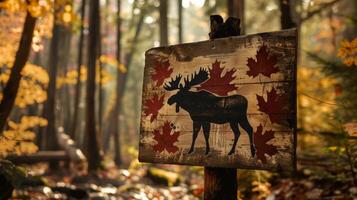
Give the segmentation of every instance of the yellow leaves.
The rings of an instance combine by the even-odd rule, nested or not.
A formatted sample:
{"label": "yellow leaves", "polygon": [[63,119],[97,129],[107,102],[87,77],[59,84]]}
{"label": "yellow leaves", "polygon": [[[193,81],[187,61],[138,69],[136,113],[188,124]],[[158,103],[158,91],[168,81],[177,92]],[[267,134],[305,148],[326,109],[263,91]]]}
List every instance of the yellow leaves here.
{"label": "yellow leaves", "polygon": [[0,68],[8,67],[12,66],[14,59],[18,46],[20,39],[22,30],[22,26],[24,19],[24,15],[18,14],[19,15],[11,14],[5,15],[4,13],[4,15],[0,15],[0,25],[1,23],[0,30]]}
{"label": "yellow leaves", "polygon": [[[45,90],[49,81],[48,73],[41,67],[28,63],[27,63],[21,73],[23,77],[20,82],[20,86],[15,100],[15,105],[21,108],[23,108],[29,105],[36,103],[40,103],[44,102],[47,98],[47,94]],[[10,73],[9,69],[5,71],[0,75],[0,81],[2,84],[6,84]]]}
{"label": "yellow leaves", "polygon": [[21,73],[23,76],[33,81],[34,82],[38,82],[44,85],[47,85],[49,81],[49,77],[47,71],[41,67],[30,63],[27,63]]}
{"label": "yellow leaves", "polygon": [[59,24],[66,26],[75,21],[77,17],[77,16],[71,4],[69,3],[72,1],[64,0],[59,0],[55,1],[54,9],[56,14],[56,23]]}
{"label": "yellow leaves", "polygon": [[4,9],[10,12],[16,12],[21,10],[24,9],[24,8],[26,4],[25,4],[22,2],[18,0],[6,0],[0,3],[0,8]]}
{"label": "yellow leaves", "polygon": [[100,81],[100,79],[103,85],[108,83],[113,80],[113,77],[110,72],[105,69],[100,70],[100,68],[98,64],[96,67],[96,82],[99,83]]}
{"label": "yellow leaves", "polygon": [[12,129],[21,130],[25,130],[36,127],[37,126],[46,126],[47,124],[47,120],[41,117],[35,116],[23,116],[20,121],[20,123],[15,125]]}
{"label": "yellow leaves", "polygon": [[[57,78],[57,88],[61,88],[64,84],[73,85],[77,83],[77,78],[78,74],[76,69],[71,69],[73,70],[69,70],[65,75],[66,76],[61,76]],[[100,68],[98,64],[96,67],[96,82],[99,83],[100,78],[102,78],[102,84],[106,84],[113,80],[113,77],[110,72],[105,69],[102,69],[101,71],[101,75],[102,77],[100,77]],[[87,77],[87,67],[83,66],[81,66],[80,75],[80,79],[81,81],[85,81]]]}
{"label": "yellow leaves", "polygon": [[43,103],[47,98],[47,94],[45,90],[49,81],[49,78],[47,72],[41,67],[28,63],[27,63],[22,72],[21,72],[23,76],[22,80],[20,82],[20,86],[15,102],[16,105],[22,108],[35,103]]}
{"label": "yellow leaves", "polygon": [[9,130],[4,131],[2,136],[0,136],[0,157],[4,157],[9,153],[23,154],[24,153],[32,153],[37,152],[38,148],[33,142],[36,136],[34,131],[29,130],[40,125],[42,127],[47,125],[47,120],[43,118],[35,116],[23,116],[19,123],[14,122],[9,120],[8,124]]}
{"label": "yellow leaves", "polygon": [[338,50],[337,56],[342,59],[344,64],[350,67],[350,66],[357,65],[357,37],[350,41],[346,40],[342,40],[340,45],[341,45],[339,49]]}
{"label": "yellow leaves", "polygon": [[330,152],[340,153],[339,154],[345,153],[346,149],[345,147],[335,146],[331,146],[326,149]]}
{"label": "yellow leaves", "polygon": [[127,70],[126,66],[121,63],[118,63],[118,60],[115,59],[111,57],[104,55],[103,54],[100,58],[100,61],[104,64],[106,64],[111,67],[118,68],[119,68],[120,72],[125,73],[127,72]]}
{"label": "yellow leaves", "polygon": [[67,5],[64,6],[64,12],[62,14],[62,21],[66,24],[70,23],[73,19],[75,15],[74,14],[72,11],[72,6],[67,4]]}
{"label": "yellow leaves", "polygon": [[[77,80],[78,74],[77,70],[73,69],[71,70],[70,70],[64,75],[66,76],[61,76],[57,78],[57,82],[56,84],[57,88],[61,88],[64,84],[73,85],[77,83]],[[80,80],[85,82],[87,74],[87,70],[86,67],[82,66],[81,65],[80,74]]]}
{"label": "yellow leaves", "polygon": [[72,21],[72,14],[67,12],[65,12],[62,14],[62,18],[63,22],[68,23]]}
{"label": "yellow leaves", "polygon": [[38,1],[33,0],[31,1],[30,2],[27,7],[28,7],[28,11],[30,12],[33,17],[39,17],[41,15],[42,11],[41,7],[38,2]]}
{"label": "yellow leaves", "polygon": [[52,6],[52,4],[51,0],[30,0],[26,1],[20,0],[6,0],[1,3],[0,4],[0,8],[2,8],[12,13],[22,11],[28,10],[34,18],[35,17],[39,17],[44,15],[50,11]]}

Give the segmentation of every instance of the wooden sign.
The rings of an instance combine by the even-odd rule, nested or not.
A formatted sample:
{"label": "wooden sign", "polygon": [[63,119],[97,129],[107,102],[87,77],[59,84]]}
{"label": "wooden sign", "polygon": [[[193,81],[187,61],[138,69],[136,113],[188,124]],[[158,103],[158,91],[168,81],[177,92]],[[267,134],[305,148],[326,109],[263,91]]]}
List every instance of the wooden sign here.
{"label": "wooden sign", "polygon": [[154,48],[146,51],[141,120],[141,127],[139,151],[139,160],[143,162],[176,164],[195,165],[218,167],[281,170],[292,170],[295,165],[296,121],[296,58],[297,38],[295,29],[283,31],[225,38],[201,42]]}

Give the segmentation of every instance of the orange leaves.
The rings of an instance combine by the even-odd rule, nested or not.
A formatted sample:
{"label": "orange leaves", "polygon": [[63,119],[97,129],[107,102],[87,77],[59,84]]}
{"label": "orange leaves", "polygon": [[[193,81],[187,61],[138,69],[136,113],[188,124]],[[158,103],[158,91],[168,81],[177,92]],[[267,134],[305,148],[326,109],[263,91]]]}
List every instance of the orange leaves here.
{"label": "orange leaves", "polygon": [[250,58],[249,57],[247,61],[247,65],[249,68],[248,72],[247,70],[247,75],[250,76],[255,77],[261,74],[265,76],[269,77],[274,73],[278,72],[278,68],[275,67],[276,64],[278,60],[276,56],[274,55],[269,55],[269,52],[266,45],[262,45],[257,52],[256,57],[256,59]]}
{"label": "orange leaves", "polygon": [[268,142],[272,140],[274,138],[274,134],[275,132],[271,130],[263,132],[263,128],[261,124],[257,127],[257,131],[254,134],[254,143],[256,147],[257,152],[256,153],[258,160],[260,160],[264,163],[267,163],[267,158],[266,160],[265,154],[272,156],[278,153],[278,151],[276,147],[271,144],[268,144]]}
{"label": "orange leaves", "polygon": [[357,38],[355,38],[351,41],[343,40],[342,39],[341,46],[338,50],[337,56],[341,58],[342,59],[344,64],[350,67],[354,65],[357,66]]}
{"label": "orange leaves", "polygon": [[269,116],[271,123],[274,123],[283,124],[285,121],[289,111],[286,106],[288,105],[288,96],[287,96],[283,94],[277,94],[276,90],[274,88],[269,92],[267,94],[267,100],[265,101],[264,97],[259,95],[256,95],[258,103],[259,111],[261,111],[265,113]]}
{"label": "orange leaves", "polygon": [[164,82],[165,79],[169,77],[172,73],[173,72],[173,68],[170,67],[170,65],[169,61],[164,61],[160,62],[157,62],[154,69],[155,70],[152,76],[152,78],[155,82],[156,80],[156,85],[157,87],[161,86]]}
{"label": "orange leaves", "polygon": [[150,122],[154,122],[153,121],[158,118],[157,117],[159,110],[163,107],[164,103],[163,104],[164,99],[164,95],[160,96],[160,98],[158,94],[154,94],[150,99],[145,100],[144,107],[144,112],[146,116],[147,116],[151,115]]}
{"label": "orange leaves", "polygon": [[228,71],[227,70],[223,76],[223,73],[224,67],[220,67],[221,62],[217,62],[219,61],[217,59],[213,64],[212,62],[212,67],[209,71],[209,79],[198,87],[199,90],[206,90],[210,92],[214,93],[218,95],[225,96],[230,92],[237,89],[237,87],[233,84],[230,83],[236,78],[232,75],[236,72],[235,68]]}
{"label": "orange leaves", "polygon": [[[180,133],[176,131],[174,131],[170,124],[170,122],[166,121],[162,127],[160,127],[159,129],[155,129],[153,135],[154,133],[154,140],[158,141],[156,142],[158,143],[153,146],[154,151],[161,152],[165,150],[170,153],[174,153],[178,151],[178,147],[173,144],[178,141],[178,138]],[[161,132],[160,129],[160,128],[161,128]],[[170,133],[173,132],[172,134]],[[161,133],[162,131],[162,135]]]}

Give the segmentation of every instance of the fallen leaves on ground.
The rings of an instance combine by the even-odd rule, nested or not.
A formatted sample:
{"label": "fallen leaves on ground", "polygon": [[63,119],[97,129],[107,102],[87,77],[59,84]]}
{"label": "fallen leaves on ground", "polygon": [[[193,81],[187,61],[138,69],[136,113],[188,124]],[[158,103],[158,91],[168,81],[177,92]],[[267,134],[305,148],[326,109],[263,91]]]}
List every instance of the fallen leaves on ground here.
{"label": "fallen leaves on ground", "polygon": [[[202,195],[203,187],[203,177],[195,171],[187,167],[168,165],[156,165],[155,169],[160,170],[160,174],[165,173],[170,174],[170,177],[175,176],[181,177],[181,181],[175,183],[174,185],[158,183],[154,177],[146,175],[153,166],[149,165],[139,165],[132,169],[120,169],[113,167],[106,169],[105,173],[99,172],[94,175],[77,177],[64,171],[59,170],[51,174],[41,174],[45,181],[41,182],[36,182],[36,186],[28,184],[24,187],[16,189],[13,195],[14,200],[20,198],[35,199],[97,199],[110,200],[112,199],[125,200],[129,199],[134,200],[146,200],[157,199],[174,200],[178,199],[189,200],[199,200]],[[39,167],[35,168],[29,167],[28,170],[38,170]]]}

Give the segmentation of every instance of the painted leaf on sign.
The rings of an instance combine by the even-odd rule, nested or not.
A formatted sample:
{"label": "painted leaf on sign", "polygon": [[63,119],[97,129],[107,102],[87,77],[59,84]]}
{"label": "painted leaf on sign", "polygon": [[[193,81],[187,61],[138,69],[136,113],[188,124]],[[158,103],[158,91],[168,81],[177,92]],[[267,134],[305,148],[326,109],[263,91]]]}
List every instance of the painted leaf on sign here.
{"label": "painted leaf on sign", "polygon": [[159,96],[159,94],[154,94],[152,97],[152,98],[146,100],[144,106],[144,112],[146,116],[150,116],[151,114],[150,121],[151,122],[153,122],[157,117],[159,110],[163,107],[164,103],[164,95]]}
{"label": "painted leaf on sign", "polygon": [[153,149],[158,152],[162,152],[165,150],[170,153],[174,153],[178,151],[178,147],[173,144],[178,141],[178,137],[180,133],[174,130],[173,129],[170,122],[166,121],[163,126],[158,129],[155,129],[153,133],[154,135],[154,140],[158,143],[153,146]]}
{"label": "painted leaf on sign", "polygon": [[261,74],[270,78],[273,73],[277,73],[279,71],[277,67],[274,65],[276,65],[278,60],[277,56],[273,55],[271,55],[266,45],[262,45],[257,52],[255,58],[248,58],[247,63],[248,68],[249,66],[249,70],[247,71],[247,75],[253,77],[253,78]]}
{"label": "painted leaf on sign", "polygon": [[270,144],[268,144],[273,138],[274,140],[274,131],[270,130],[263,133],[263,127],[261,124],[257,127],[257,131],[254,134],[254,138],[255,138],[254,142],[257,150],[257,159],[261,160],[263,163],[267,163],[267,159],[265,154],[272,156],[278,153],[277,149],[274,145]]}
{"label": "painted leaf on sign", "polygon": [[224,96],[228,95],[228,93],[237,89],[235,85],[231,83],[235,78],[234,73],[237,71],[234,69],[228,70],[224,73],[223,74],[224,68],[225,67],[220,67],[221,63],[217,60],[213,63],[212,64],[212,68],[209,69],[209,79],[203,83],[197,88],[200,90],[206,90],[215,94],[219,95]]}
{"label": "painted leaf on sign", "polygon": [[287,117],[289,110],[288,103],[288,96],[285,94],[277,94],[277,92],[274,87],[270,92],[267,92],[267,100],[266,100],[262,97],[264,96],[256,95],[258,103],[259,111],[261,111],[265,113],[269,116],[271,123],[275,123],[282,124],[287,121]]}
{"label": "painted leaf on sign", "polygon": [[153,76],[152,74],[152,78],[155,82],[157,87],[158,86],[161,86],[166,78],[170,77],[171,73],[172,75],[173,70],[170,66],[170,65],[169,61],[164,61],[160,62],[157,62],[155,66]]}

